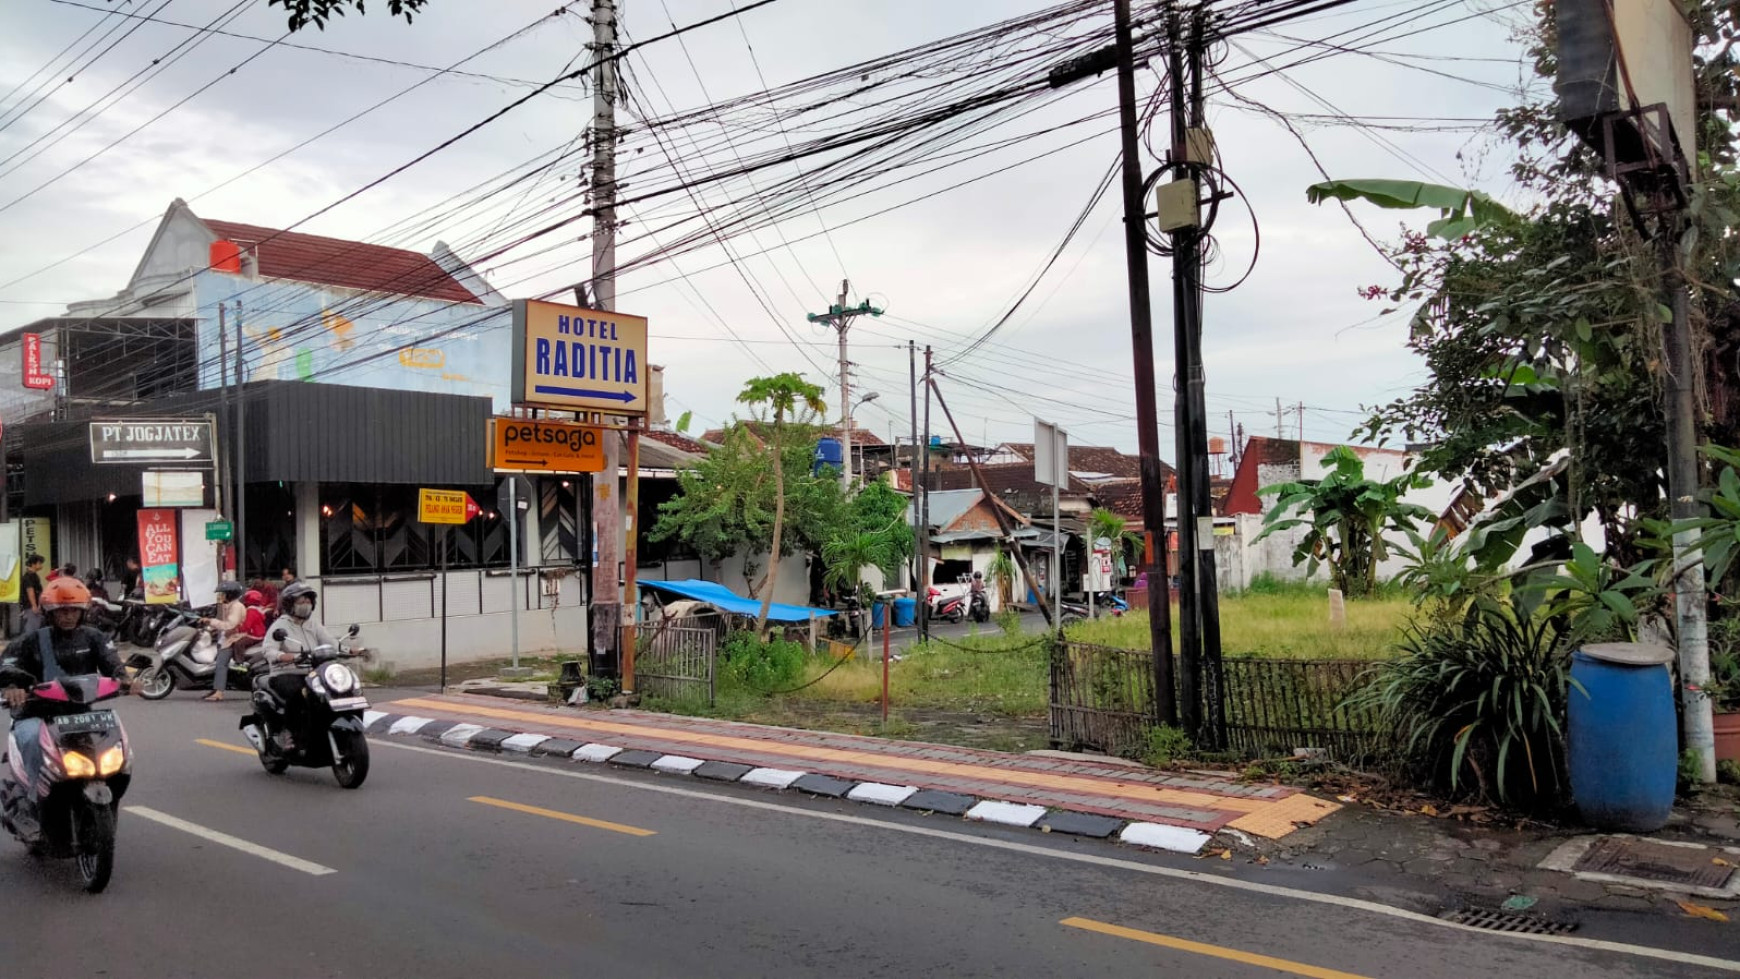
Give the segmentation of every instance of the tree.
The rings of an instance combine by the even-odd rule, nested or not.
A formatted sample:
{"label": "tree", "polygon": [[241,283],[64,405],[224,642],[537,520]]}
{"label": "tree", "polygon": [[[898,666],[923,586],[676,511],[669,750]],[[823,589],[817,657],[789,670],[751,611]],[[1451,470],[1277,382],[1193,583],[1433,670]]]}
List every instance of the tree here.
{"label": "tree", "polygon": [[823,545],[822,556],[827,568],[825,579],[832,588],[854,588],[859,584],[862,569],[867,566],[877,567],[887,577],[892,576],[900,564],[912,553],[913,543],[912,529],[905,519],[909,500],[883,482],[873,481],[866,484],[850,502],[847,519],[836,536]]}
{"label": "tree", "polygon": [[1321,565],[1328,564],[1334,586],[1350,598],[1368,597],[1376,591],[1378,565],[1389,556],[1385,533],[1416,531],[1416,520],[1431,520],[1435,515],[1425,508],[1400,499],[1406,491],[1424,484],[1423,478],[1411,472],[1381,483],[1365,478],[1363,460],[1348,446],[1336,446],[1321,461],[1332,469],[1323,479],[1303,480],[1262,488],[1257,493],[1278,497],[1275,507],[1268,513],[1259,541],[1280,530],[1303,526],[1308,529],[1293,553],[1293,565],[1308,564],[1307,574],[1314,574]]}
{"label": "tree", "polygon": [[[1407,345],[1424,359],[1430,377],[1411,394],[1373,409],[1362,434],[1424,444],[1418,470],[1465,481],[1487,499],[1568,460],[1555,488],[1562,503],[1550,516],[1569,542],[1589,513],[1603,525],[1609,557],[1623,568],[1645,551],[1648,523],[1665,517],[1662,326],[1658,261],[1654,244],[1640,239],[1623,210],[1614,206],[1615,189],[1599,156],[1567,132],[1551,95],[1498,113],[1495,126],[1518,154],[1511,173],[1530,208],[1515,215],[1475,192],[1395,181],[1331,181],[1308,190],[1311,199],[1359,199],[1387,206],[1429,206],[1452,210],[1425,235],[1407,234],[1393,255],[1401,281],[1362,290],[1368,296],[1411,311]],[[1700,109],[1697,134],[1680,134],[1682,144],[1700,148],[1699,177],[1691,187],[1690,233],[1684,254],[1694,335],[1704,367],[1700,394],[1704,437],[1721,444],[1740,444],[1740,304],[1732,286],[1740,272],[1740,242],[1729,230],[1740,223],[1740,172],[1735,169],[1734,123],[1740,118],[1740,9],[1714,0],[1685,4],[1698,36],[1694,65]],[[1537,74],[1550,79],[1556,71],[1552,6],[1543,4],[1531,38]]]}
{"label": "tree", "polygon": [[739,402],[764,409],[771,413],[772,428],[768,456],[773,468],[775,491],[775,503],[770,552],[771,556],[765,592],[756,627],[758,633],[764,633],[778,576],[785,508],[784,467],[781,463],[781,452],[787,419],[802,413],[819,414],[826,410],[822,388],[804,380],[799,373],[786,372],[768,377],[751,378],[737,398]]}
{"label": "tree", "polygon": [[[663,505],[648,537],[654,541],[678,539],[707,559],[718,561],[736,555],[772,554],[772,528],[775,503],[774,468],[768,465],[767,431],[741,422],[728,427],[720,447],[677,475],[678,493]],[[827,541],[836,538],[851,519],[837,479],[811,473],[814,442],[821,429],[788,421],[780,454],[786,500],[781,555],[819,551]],[[750,597],[758,598],[766,584],[765,568],[745,563],[745,583]]]}
{"label": "tree", "polygon": [[1126,518],[1106,508],[1096,506],[1090,513],[1088,524],[1090,538],[1089,551],[1102,539],[1109,541],[1119,564],[1124,566],[1132,548],[1139,554],[1146,544],[1141,535],[1127,529],[1128,523]]}
{"label": "tree", "polygon": [[[281,6],[289,11],[288,30],[292,32],[299,31],[310,23],[323,31],[327,21],[333,16],[343,16],[349,6],[354,6],[358,14],[365,14],[365,0],[268,0],[268,6]],[[414,13],[422,9],[429,0],[386,0],[390,15],[403,17],[407,24],[412,23]]]}

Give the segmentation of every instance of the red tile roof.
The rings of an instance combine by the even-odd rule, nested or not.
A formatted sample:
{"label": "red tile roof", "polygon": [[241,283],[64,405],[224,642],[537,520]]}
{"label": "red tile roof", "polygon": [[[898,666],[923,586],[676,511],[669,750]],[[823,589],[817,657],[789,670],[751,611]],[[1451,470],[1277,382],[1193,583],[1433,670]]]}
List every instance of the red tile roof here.
{"label": "red tile roof", "polygon": [[381,293],[424,297],[443,301],[477,303],[479,299],[431,258],[414,251],[226,221],[201,219],[217,238],[241,244],[244,253],[257,256],[259,275],[264,278],[285,279]]}
{"label": "red tile roof", "polygon": [[650,439],[679,450],[697,455],[705,456],[710,453],[711,447],[682,433],[655,430],[646,431],[645,436]]}
{"label": "red tile roof", "polygon": [[[1096,473],[1119,478],[1141,478],[1140,457],[1125,454],[1113,447],[1101,446],[1071,445],[1069,449],[1069,467],[1072,472],[1085,473]],[[1005,447],[1030,460],[1034,457],[1034,443],[1004,443]],[[1172,468],[1162,462],[1163,472],[1170,474]]]}

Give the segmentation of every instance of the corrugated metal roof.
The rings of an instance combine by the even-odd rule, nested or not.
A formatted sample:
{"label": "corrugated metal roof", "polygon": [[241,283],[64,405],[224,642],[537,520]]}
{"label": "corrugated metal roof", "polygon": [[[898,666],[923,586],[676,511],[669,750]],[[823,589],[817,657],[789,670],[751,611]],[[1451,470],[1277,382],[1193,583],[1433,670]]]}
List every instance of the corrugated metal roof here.
{"label": "corrugated metal roof", "polygon": [[242,244],[244,253],[256,255],[259,275],[264,278],[285,279],[388,294],[415,296],[454,302],[476,303],[480,300],[430,257],[408,250],[234,222],[201,218],[217,238]]}
{"label": "corrugated metal roof", "polygon": [[[982,492],[976,489],[961,490],[933,491],[927,494],[931,529],[946,527],[966,513],[982,499]],[[908,517],[909,522],[915,519],[909,506]]]}

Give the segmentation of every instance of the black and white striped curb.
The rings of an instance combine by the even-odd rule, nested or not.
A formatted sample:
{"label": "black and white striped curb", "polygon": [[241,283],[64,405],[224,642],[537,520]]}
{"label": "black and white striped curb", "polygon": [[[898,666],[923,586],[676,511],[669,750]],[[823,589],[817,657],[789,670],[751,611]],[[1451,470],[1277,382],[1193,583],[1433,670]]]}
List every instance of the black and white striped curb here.
{"label": "black and white striped curb", "polygon": [[447,747],[520,754],[639,769],[718,782],[744,784],[777,791],[796,790],[815,796],[961,817],[970,820],[1098,839],[1115,839],[1124,844],[1188,854],[1198,853],[1213,837],[1199,830],[1151,822],[1130,821],[1092,813],[1068,811],[913,786],[851,780],[798,769],[760,767],[531,733],[516,733],[454,720],[366,711],[364,717],[368,733],[421,738]]}

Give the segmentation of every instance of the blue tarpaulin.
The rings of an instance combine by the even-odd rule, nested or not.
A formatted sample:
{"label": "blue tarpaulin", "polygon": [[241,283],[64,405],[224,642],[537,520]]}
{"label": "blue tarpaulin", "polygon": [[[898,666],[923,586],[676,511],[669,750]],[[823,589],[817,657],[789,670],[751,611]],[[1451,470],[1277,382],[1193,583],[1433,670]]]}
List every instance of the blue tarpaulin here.
{"label": "blue tarpaulin", "polygon": [[[760,615],[761,601],[738,595],[719,583],[695,579],[671,581],[637,581],[640,587],[657,591],[672,596],[708,603],[727,613],[750,616]],[[818,618],[837,614],[834,610],[821,609],[804,606],[773,603],[769,613],[769,620],[780,622],[806,622],[813,616]]]}

